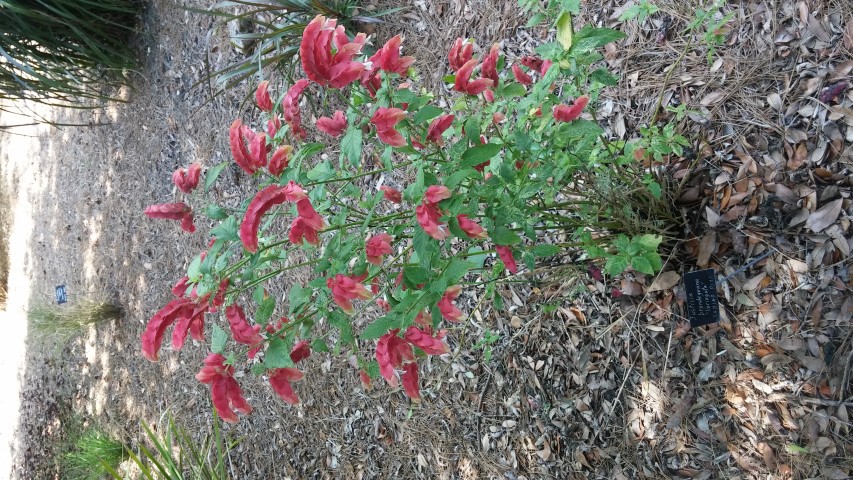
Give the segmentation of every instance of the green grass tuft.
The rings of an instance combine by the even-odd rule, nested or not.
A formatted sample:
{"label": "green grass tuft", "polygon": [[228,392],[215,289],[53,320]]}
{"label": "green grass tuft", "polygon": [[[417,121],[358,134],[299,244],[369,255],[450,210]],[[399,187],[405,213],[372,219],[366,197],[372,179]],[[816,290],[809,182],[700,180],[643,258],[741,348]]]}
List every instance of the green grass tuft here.
{"label": "green grass tuft", "polygon": [[100,323],[114,319],[121,318],[123,311],[121,307],[108,301],[87,299],[68,307],[43,303],[37,304],[29,310],[28,315],[31,328],[36,337],[44,339],[55,339],[61,341],[65,341],[80,333],[86,326]]}
{"label": "green grass tuft", "polygon": [[97,428],[89,428],[75,443],[74,450],[65,454],[62,463],[63,478],[70,480],[92,480],[103,479],[111,470],[115,471],[118,467],[127,457],[124,444],[110,437]]}

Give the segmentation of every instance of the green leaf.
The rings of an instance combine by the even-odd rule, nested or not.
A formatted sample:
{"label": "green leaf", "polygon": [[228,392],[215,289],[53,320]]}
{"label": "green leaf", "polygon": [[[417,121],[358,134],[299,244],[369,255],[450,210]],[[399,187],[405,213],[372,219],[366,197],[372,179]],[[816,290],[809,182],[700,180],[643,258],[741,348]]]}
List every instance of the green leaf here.
{"label": "green leaf", "polygon": [[489,143],[487,144],[477,145],[466,150],[462,155],[462,162],[459,166],[460,168],[473,167],[488,161],[500,152],[503,146],[496,144]]}
{"label": "green leaf", "polygon": [[419,124],[431,120],[439,116],[444,112],[441,108],[431,105],[425,105],[413,116],[412,123]]}
{"label": "green leaf", "polygon": [[642,257],[635,257],[631,259],[631,264],[634,269],[639,272],[650,275],[654,274],[654,270],[650,262],[646,258]]}
{"label": "green leaf", "polygon": [[590,74],[590,80],[600,83],[607,86],[614,86],[618,85],[619,77],[612,74],[605,69],[601,68],[594,71]]}
{"label": "green leaf", "polygon": [[226,210],[218,205],[214,204],[209,204],[205,210],[205,215],[209,218],[215,220],[222,220],[228,217],[228,214]]}
{"label": "green leaf", "polygon": [[367,340],[379,338],[393,328],[397,322],[395,318],[389,315],[385,315],[385,316],[378,318],[365,328],[360,337],[362,339]]}
{"label": "green leaf", "polygon": [[[474,264],[474,268],[483,268],[487,255],[483,254],[479,254],[473,255],[466,257]],[[468,251],[469,253],[473,253],[484,252],[483,248],[477,246],[472,246]]]}
{"label": "green leaf", "polygon": [[617,30],[606,28],[597,28],[587,25],[574,35],[574,49],[579,52],[589,51],[615,41],[625,38],[625,34]]}
{"label": "green leaf", "polygon": [[262,375],[266,373],[268,369],[266,365],[263,363],[256,363],[252,365],[251,370],[252,374],[258,376]]}
{"label": "green leaf", "polygon": [[380,374],[380,369],[377,360],[370,360],[365,367],[366,372],[371,379],[375,379],[379,378]]}
{"label": "green leaf", "polygon": [[425,233],[422,228],[416,228],[413,237],[413,243],[414,249],[418,256],[421,268],[428,269],[432,267],[433,258],[438,251],[438,242]]}
{"label": "green leaf", "polygon": [[656,199],[660,199],[662,194],[662,190],[661,185],[657,182],[653,181],[648,184],[648,188],[650,192]]}
{"label": "green leaf", "polygon": [[269,346],[264,355],[264,363],[269,369],[280,368],[289,368],[294,366],[293,362],[290,357],[290,352],[292,345],[294,339],[288,334],[290,341],[277,337],[272,338],[269,342]]}
{"label": "green leaf", "polygon": [[456,285],[471,269],[475,267],[474,263],[457,258],[453,258],[445,270],[442,276],[446,278],[448,285]]}
{"label": "green leaf", "polygon": [[567,11],[562,11],[556,22],[557,34],[557,40],[562,46],[564,50],[568,50],[572,47],[573,39],[572,15]]}
{"label": "green leaf", "polygon": [[663,239],[663,237],[659,235],[650,234],[646,234],[639,237],[635,237],[631,242],[638,245],[647,250],[656,251]]}
{"label": "green leaf", "polygon": [[550,257],[555,255],[559,253],[561,249],[555,245],[547,244],[540,244],[533,247],[532,252],[537,257]]}
{"label": "green leaf", "polygon": [[331,178],[335,176],[335,173],[328,161],[320,162],[316,166],[306,173],[306,175],[310,180],[317,181],[323,181]]}
{"label": "green leaf", "polygon": [[291,163],[307,159],[316,154],[324,150],[326,145],[322,143],[318,143],[309,143],[302,146],[291,158]]}
{"label": "green leaf", "polygon": [[615,276],[620,274],[626,270],[628,266],[628,258],[620,255],[616,255],[607,259],[605,265],[605,269],[606,273],[610,276]]}
{"label": "green leaf", "polygon": [[[480,137],[481,131],[479,122],[479,118],[472,116],[465,121],[464,126],[465,134],[469,141],[475,145],[480,144]],[[463,159],[465,158],[463,153]]]}
{"label": "green leaf", "polygon": [[539,45],[534,51],[544,58],[549,59],[554,59],[560,55],[563,51],[562,45],[558,42],[550,42]]}
{"label": "green leaf", "polygon": [[227,161],[223,161],[217,165],[207,171],[205,177],[204,188],[205,192],[209,191],[210,187],[215,183],[221,173],[227,166],[229,162]]}
{"label": "green leaf", "polygon": [[228,334],[221,328],[217,324],[213,324],[213,330],[211,340],[211,351],[220,355],[224,353],[226,343],[228,338]]}
{"label": "green leaf", "polygon": [[453,189],[465,180],[479,175],[477,171],[472,168],[465,168],[461,169],[455,168],[454,170],[446,180],[443,184],[449,189]]}
{"label": "green leaf", "polygon": [[202,264],[201,254],[198,254],[192,261],[189,266],[187,271],[187,275],[191,281],[197,281],[198,278],[201,272],[200,273],[201,262]]}
{"label": "green leaf", "polygon": [[309,302],[311,298],[312,290],[308,288],[305,288],[295,283],[290,289],[288,293],[288,298],[290,306],[290,314],[297,312]]}
{"label": "green leaf", "polygon": [[534,15],[527,21],[526,27],[531,27],[535,26],[539,24],[547,18],[547,16],[543,13],[538,13]]}
{"label": "green leaf", "polygon": [[240,238],[237,232],[237,221],[232,215],[210,230],[210,234],[218,240],[233,241],[239,241]]}
{"label": "green leaf", "polygon": [[504,226],[498,226],[492,231],[490,236],[494,243],[502,246],[509,245],[513,245],[521,242],[521,239],[516,233]]}
{"label": "green leaf", "polygon": [[363,134],[361,128],[354,124],[347,132],[341,141],[341,155],[343,159],[347,159],[351,165],[356,166],[360,164],[361,160],[363,144]]}
{"label": "green leaf", "polygon": [[339,311],[333,310],[327,315],[327,319],[332,326],[340,331],[340,339],[338,345],[342,343],[346,344],[351,343],[354,339],[352,327],[349,317]]}
{"label": "green leaf", "polygon": [[274,296],[267,296],[261,303],[255,314],[255,323],[260,324],[265,324],[271,318],[275,308],[276,302]]}
{"label": "green leaf", "polygon": [[662,259],[658,253],[654,252],[645,252],[642,256],[649,262],[655,273],[661,270],[663,264]]}
{"label": "green leaf", "polygon": [[418,285],[426,283],[431,275],[430,271],[417,266],[411,266],[403,268],[403,279],[407,287],[410,288],[416,289]]}
{"label": "green leaf", "polygon": [[317,352],[329,352],[329,348],[327,344],[323,338],[317,338],[311,342],[311,350]]}
{"label": "green leaf", "polygon": [[526,95],[527,93],[525,86],[514,82],[510,82],[505,85],[500,91],[500,96],[504,98],[511,97],[517,97]]}

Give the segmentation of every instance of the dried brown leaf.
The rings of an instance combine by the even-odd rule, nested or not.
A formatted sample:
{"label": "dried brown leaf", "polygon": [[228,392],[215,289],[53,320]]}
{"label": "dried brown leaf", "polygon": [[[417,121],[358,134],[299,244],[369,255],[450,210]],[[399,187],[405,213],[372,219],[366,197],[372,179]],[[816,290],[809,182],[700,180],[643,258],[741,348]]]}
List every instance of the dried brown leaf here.
{"label": "dried brown leaf", "polygon": [[697,258],[697,266],[702,267],[707,267],[711,256],[714,252],[716,248],[716,232],[710,232],[704,236],[700,242]]}
{"label": "dried brown leaf", "polygon": [[685,415],[689,410],[694,400],[694,396],[692,393],[688,393],[683,397],[675,407],[666,425],[666,428],[672,430],[678,428],[683,421]]}
{"label": "dried brown leaf", "polygon": [[844,32],[843,40],[845,47],[849,50],[853,50],[853,14],[848,18]]}
{"label": "dried brown leaf", "polygon": [[718,103],[726,97],[725,92],[718,90],[711,92],[706,95],[699,101],[702,106],[709,106],[713,104]]}
{"label": "dried brown leaf", "polygon": [[713,210],[713,209],[706,205],[706,215],[708,223],[711,228],[716,228],[719,223],[720,219],[720,215]]}
{"label": "dried brown leaf", "polygon": [[681,278],[679,273],[672,271],[668,271],[660,274],[648,289],[648,292],[655,292],[670,289],[677,285]]}
{"label": "dried brown leaf", "polygon": [[758,449],[761,454],[766,466],[771,472],[776,470],[777,464],[775,453],[771,447],[765,442],[759,442],[757,445]]}
{"label": "dried brown leaf", "polygon": [[810,229],[815,233],[819,233],[835,222],[840,214],[842,205],[842,199],[838,199],[825,205],[811,214],[809,216],[806,222],[806,227]]}

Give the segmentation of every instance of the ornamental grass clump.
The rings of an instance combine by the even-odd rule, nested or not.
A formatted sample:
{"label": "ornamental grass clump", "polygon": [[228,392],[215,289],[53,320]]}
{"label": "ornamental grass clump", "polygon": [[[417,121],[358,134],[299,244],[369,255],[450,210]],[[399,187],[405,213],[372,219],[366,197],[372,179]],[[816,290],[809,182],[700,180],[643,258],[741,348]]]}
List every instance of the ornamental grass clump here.
{"label": "ornamental grass clump", "polygon": [[131,40],[136,33],[137,18],[143,3],[137,0],[100,0],[96,2],[73,0],[30,1],[20,0],[1,0],[0,5],[0,97],[7,99],[28,100],[50,104],[79,106],[82,99],[114,99],[113,88],[126,84],[123,73],[136,67],[136,56]]}
{"label": "ornamental grass clump", "polygon": [[[252,410],[234,376],[247,363],[288,404],[299,400],[292,382],[310,382],[313,372],[304,372],[296,365],[311,353],[350,351],[357,359],[359,377],[366,386],[379,377],[414,400],[421,399],[419,365],[427,356],[448,354],[454,330],[461,329],[471,313],[459,299],[478,275],[479,293],[500,302],[493,286],[535,269],[537,258],[555,256],[570,247],[585,249],[588,261],[603,263],[612,276],[628,269],[647,275],[662,269],[658,247],[673,230],[670,219],[649,214],[648,204],[666,213],[668,201],[645,152],[650,139],[641,137],[629,142],[610,141],[595,120],[595,105],[602,89],[618,80],[598,65],[599,48],[624,36],[616,30],[588,26],[574,33],[564,11],[557,23],[557,42],[540,45],[535,54],[510,63],[496,44],[476,57],[473,43],[459,38],[449,48],[448,62],[454,74],[445,79],[456,93],[450,108],[441,108],[431,93],[413,88],[417,78],[400,36],[391,39],[371,56],[363,54],[366,35],[348,36],[336,20],[318,16],[305,28],[298,53],[306,77],[293,82],[276,105],[276,87],[263,83],[254,94],[262,114],[258,122],[235,120],[228,135],[234,160],[257,186],[237,208],[208,205],[202,210],[215,222],[207,248],[195,257],[173,290],[176,297],[152,317],[141,339],[144,356],[155,362],[166,334],[172,330],[172,348],[180,349],[188,332],[212,350],[196,378],[211,385],[214,406],[221,417],[231,423]],[[311,270],[312,280],[289,286],[285,298],[270,296],[268,287],[282,282],[282,273],[298,268]],[[304,95],[340,104],[338,110],[313,112],[316,124],[306,124]],[[330,145],[307,141],[313,128],[339,152],[338,158],[316,156]],[[204,179],[205,190],[217,181],[225,163],[209,168]],[[647,203],[632,205],[632,198],[642,198]],[[249,124],[266,126],[254,131]]]}

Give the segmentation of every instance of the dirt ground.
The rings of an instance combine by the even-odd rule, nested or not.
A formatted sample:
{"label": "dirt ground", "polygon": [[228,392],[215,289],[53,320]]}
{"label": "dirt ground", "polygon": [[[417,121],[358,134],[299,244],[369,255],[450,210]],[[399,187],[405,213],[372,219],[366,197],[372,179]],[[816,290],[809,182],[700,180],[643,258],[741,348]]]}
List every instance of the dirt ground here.
{"label": "dirt ground", "polygon": [[[602,102],[597,116],[612,137],[633,138],[636,127],[647,121],[662,91],[664,105],[686,104],[692,112],[678,123],[694,144],[690,158],[672,159],[667,166],[677,179],[688,178],[687,196],[675,200],[689,221],[682,242],[669,257],[665,280],[629,275],[603,284],[587,274],[585,262],[573,266],[582,274],[572,279],[502,290],[506,311],[484,308],[452,343],[453,353],[429,360],[421,373],[424,400],[418,405],[384,385],[365,393],[347,359],[314,354],[305,364],[306,380],[297,385],[302,404],[288,407],[247,370],[241,384],[255,411],[225,431],[243,441],[228,457],[234,479],[273,478],[530,478],[849,478],[853,473],[853,438],[850,425],[853,297],[850,278],[853,88],[828,101],[819,98],[826,88],[852,78],[853,7],[845,2],[738,1],[715,60],[709,63],[703,45],[685,49],[684,29],[696,7],[688,2],[658,2],[661,11],[643,24],[616,20],[627,5],[588,1],[578,22],[622,28],[629,38],[606,49],[605,63],[624,79]],[[62,478],[49,447],[63,438],[63,419],[73,413],[97,422],[127,442],[141,438],[140,420],[157,425],[166,409],[199,438],[211,429],[210,389],[193,378],[207,352],[201,345],[188,345],[178,354],[165,347],[157,364],[141,358],[139,338],[149,317],[171,298],[170,288],[206,243],[204,235],[186,235],[170,222],[152,222],[141,214],[147,205],[176,199],[171,172],[196,160],[209,167],[230,158],[226,132],[234,118],[252,119],[240,89],[208,101],[208,88],[192,88],[209,70],[239,58],[222,29],[212,30],[213,19],[155,0],[144,14],[140,71],[132,74],[133,88],[121,93],[129,102],[86,111],[43,111],[54,122],[92,124],[88,127],[40,127],[1,134],[3,192],[9,205],[10,269],[8,310],[19,323],[29,305],[52,298],[54,285],[68,286],[71,302],[93,292],[114,297],[128,312],[121,321],[94,327],[59,352],[29,339],[19,377],[20,413],[12,448],[11,479]],[[474,37],[481,50],[501,39],[510,55],[528,52],[550,33],[544,28],[527,28],[515,1],[421,0],[377,31],[378,41],[402,32],[426,84],[435,87],[446,72],[444,52],[455,37]],[[773,255],[735,276],[722,292],[724,320],[717,326],[687,331],[682,290],[675,276],[706,265],[728,275],[769,248]],[[499,333],[490,361],[471,344],[487,330]],[[818,231],[816,212],[837,200],[838,212]],[[243,175],[234,167],[225,170],[224,184],[241,185]],[[576,257],[565,256],[554,263],[568,265]]]}

